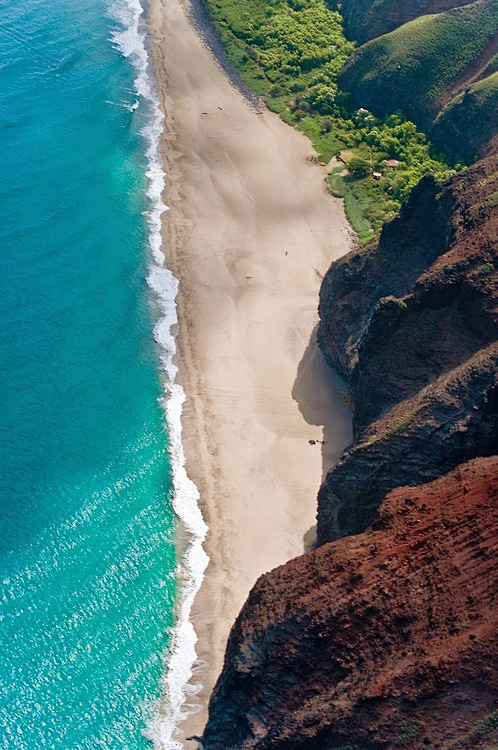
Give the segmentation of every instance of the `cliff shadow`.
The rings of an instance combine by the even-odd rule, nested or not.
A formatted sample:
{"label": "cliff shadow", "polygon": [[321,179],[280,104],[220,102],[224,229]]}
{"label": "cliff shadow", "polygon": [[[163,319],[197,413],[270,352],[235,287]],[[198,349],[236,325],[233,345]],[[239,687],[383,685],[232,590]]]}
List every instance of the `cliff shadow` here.
{"label": "cliff shadow", "polygon": [[[317,450],[321,448],[322,464],[322,483],[328,471],[337,463],[343,451],[352,443],[352,412],[347,403],[347,384],[326,362],[318,346],[316,336],[318,327],[315,327],[297,370],[297,374],[292,391],[292,396],[306,422],[311,425],[323,427],[322,439],[316,441]],[[315,530],[313,526],[304,536],[305,549],[309,549],[314,545]]]}

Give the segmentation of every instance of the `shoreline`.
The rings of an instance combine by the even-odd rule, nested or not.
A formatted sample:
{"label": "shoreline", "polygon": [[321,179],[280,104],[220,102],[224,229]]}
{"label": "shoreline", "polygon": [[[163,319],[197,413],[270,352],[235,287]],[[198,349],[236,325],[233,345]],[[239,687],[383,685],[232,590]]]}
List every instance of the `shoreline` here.
{"label": "shoreline", "polygon": [[163,131],[163,115],[148,50],[148,27],[140,1],[129,0],[128,5],[115,10],[114,18],[121,28],[113,32],[111,39],[124,57],[128,58],[135,72],[134,85],[136,95],[143,100],[148,115],[147,124],[140,130],[145,144],[146,170],[146,193],[150,204],[144,216],[148,225],[150,257],[147,279],[156,313],[153,335],[159,348],[162,374],[163,396],[159,398],[167,427],[172,486],[172,506],[176,521],[176,551],[182,562],[176,566],[176,579],[175,624],[171,631],[167,669],[163,669],[160,681],[161,694],[155,717],[149,717],[143,733],[157,748],[181,748],[175,739],[177,722],[182,715],[186,687],[192,676],[191,669],[196,657],[195,646],[197,638],[190,617],[193,601],[200,587],[209,560],[202,546],[208,531],[198,504],[199,496],[198,489],[188,476],[182,440],[182,409],[186,396],[177,378],[175,330],[178,324],[176,300],[178,281],[167,267],[162,240],[162,216],[168,209],[163,200],[165,177],[161,147]]}
{"label": "shoreline", "polygon": [[195,673],[200,685],[188,688],[190,716],[179,728],[181,739],[202,732],[209,695],[220,671],[229,629],[259,575],[301,553],[312,538],[317,494],[322,477],[351,439],[350,413],[340,393],[345,387],[323,361],[313,340],[321,278],[333,260],[351,249],[351,232],[340,200],[329,195],[324,184],[325,171],[308,160],[313,151],[308,139],[268,111],[255,111],[233,85],[211,53],[182,0],[150,0],[147,20],[152,39],[151,55],[165,120],[161,148],[166,181],[164,200],[171,209],[163,218],[162,238],[167,267],[178,280],[176,347],[180,382],[187,396],[181,419],[187,474],[200,490],[200,507],[209,529],[205,549],[211,560],[190,616],[198,636]]}

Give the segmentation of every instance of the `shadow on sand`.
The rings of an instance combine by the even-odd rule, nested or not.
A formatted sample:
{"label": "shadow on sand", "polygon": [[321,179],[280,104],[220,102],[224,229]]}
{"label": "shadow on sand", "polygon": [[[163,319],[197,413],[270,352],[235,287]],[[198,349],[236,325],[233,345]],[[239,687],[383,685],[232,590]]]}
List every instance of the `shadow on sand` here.
{"label": "shadow on sand", "polygon": [[[352,412],[345,399],[347,384],[338,374],[327,365],[317,344],[316,337],[317,330],[315,326],[312,332],[308,345],[299,364],[292,394],[304,419],[308,424],[323,427],[323,435],[321,443],[322,463],[322,482],[330,469],[336,464],[344,450],[349,446],[352,440]],[[304,536],[305,550],[311,549],[314,545],[317,530],[313,526]]]}

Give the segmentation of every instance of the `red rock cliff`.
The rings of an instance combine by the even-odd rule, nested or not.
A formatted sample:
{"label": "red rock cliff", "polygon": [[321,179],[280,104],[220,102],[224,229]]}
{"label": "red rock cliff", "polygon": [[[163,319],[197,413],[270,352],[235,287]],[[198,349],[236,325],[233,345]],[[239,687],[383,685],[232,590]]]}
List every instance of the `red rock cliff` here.
{"label": "red rock cliff", "polygon": [[497,687],[497,630],[498,458],[477,459],[434,482],[414,488],[399,488],[387,496],[372,527],[361,535],[341,539],[302,556],[260,578],[231,632],[223,671],[213,695],[204,740],[205,750],[345,750],[370,750],[398,748],[493,748],[498,741]]}

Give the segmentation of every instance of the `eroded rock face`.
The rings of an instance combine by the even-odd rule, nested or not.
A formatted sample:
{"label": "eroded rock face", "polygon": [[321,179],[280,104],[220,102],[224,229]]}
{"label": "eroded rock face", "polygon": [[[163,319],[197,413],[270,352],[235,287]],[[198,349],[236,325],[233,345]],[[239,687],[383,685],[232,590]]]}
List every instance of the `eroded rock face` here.
{"label": "eroded rock face", "polygon": [[320,491],[318,506],[318,540],[320,544],[350,533],[357,533],[368,527],[384,494],[401,484],[416,485],[436,478],[464,461],[496,452],[498,381],[498,202],[498,157],[494,156],[440,185],[427,176],[411,193],[399,216],[384,227],[379,244],[352,253],[333,264],[325,278],[321,289],[319,343],[328,361],[349,379],[354,415],[355,444],[328,475]]}
{"label": "eroded rock face", "polygon": [[477,456],[496,454],[498,426],[498,345],[494,343],[486,349],[480,351],[461,366],[442,376],[412,397],[399,403],[363,432],[362,437],[341,459],[327,476],[318,494],[317,539],[319,544],[362,531],[371,523],[384,496],[398,485],[415,485],[437,478],[462,462]]}
{"label": "eroded rock face", "polygon": [[422,179],[402,207],[400,215],[385,225],[378,244],[354,251],[333,263],[322,284],[319,309],[320,317],[319,342],[326,359],[351,381],[351,394],[354,400],[356,434],[389,407],[412,394],[441,374],[460,364],[496,339],[498,322],[498,203],[495,199],[498,192],[498,156],[493,156],[439,185],[430,175]]}
{"label": "eroded rock face", "polygon": [[400,487],[386,497],[372,527],[362,534],[324,545],[263,576],[254,587],[231,633],[223,671],[213,695],[204,740],[205,750],[308,750],[404,748],[492,748],[498,740],[496,714],[498,675],[496,654],[498,577],[496,564],[498,507],[498,458],[476,459],[437,481],[414,488]]}

